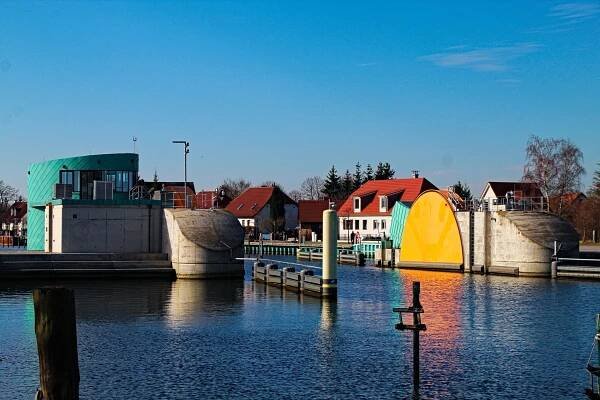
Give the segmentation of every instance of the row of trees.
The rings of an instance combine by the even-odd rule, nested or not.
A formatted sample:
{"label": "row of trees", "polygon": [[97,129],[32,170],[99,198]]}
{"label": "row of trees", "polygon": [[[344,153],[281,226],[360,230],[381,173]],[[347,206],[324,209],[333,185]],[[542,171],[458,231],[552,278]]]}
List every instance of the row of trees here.
{"label": "row of trees", "polygon": [[395,170],[391,168],[390,164],[386,162],[379,162],[374,172],[371,164],[367,164],[366,170],[363,172],[360,162],[356,164],[354,174],[347,169],[343,176],[339,176],[334,164],[330,169],[322,185],[321,194],[333,200],[340,200],[345,198],[367,181],[374,180],[385,180],[393,178],[395,174]]}

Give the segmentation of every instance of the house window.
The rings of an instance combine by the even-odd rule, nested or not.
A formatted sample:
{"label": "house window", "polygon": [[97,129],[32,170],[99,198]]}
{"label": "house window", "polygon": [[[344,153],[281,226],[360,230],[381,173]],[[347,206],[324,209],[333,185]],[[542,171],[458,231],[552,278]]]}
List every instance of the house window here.
{"label": "house window", "polygon": [[354,220],[355,230],[359,230],[359,226],[360,222],[357,218],[357,220]]}
{"label": "house window", "polygon": [[356,211],[360,212],[361,208],[361,201],[359,197],[355,197],[354,200],[354,211]]}
{"label": "house window", "polygon": [[242,220],[241,223],[242,221],[242,226],[246,226],[246,220]]}
{"label": "house window", "polygon": [[363,220],[363,225],[362,223],[363,227],[363,230],[367,230],[367,220],[365,220],[367,219]]}
{"label": "house window", "polygon": [[383,219],[381,221],[381,228],[382,230],[386,229],[386,221],[387,220]]}
{"label": "house window", "polygon": [[385,212],[387,211],[388,207],[388,200],[387,196],[381,196],[380,199],[380,211]]}
{"label": "house window", "polygon": [[373,230],[377,230],[379,226],[378,221],[379,220],[373,220]]}

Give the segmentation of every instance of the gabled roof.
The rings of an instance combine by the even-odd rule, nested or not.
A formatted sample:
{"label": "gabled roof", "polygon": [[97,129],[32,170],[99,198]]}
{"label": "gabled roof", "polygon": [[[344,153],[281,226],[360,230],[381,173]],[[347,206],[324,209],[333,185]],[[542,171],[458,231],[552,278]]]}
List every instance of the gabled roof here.
{"label": "gabled roof", "polygon": [[542,193],[536,183],[532,182],[518,182],[496,181],[489,181],[485,187],[481,197],[485,194],[489,187],[493,191],[497,198],[504,197],[506,196],[507,192],[512,191],[516,198],[523,197],[542,197]]}
{"label": "gabled roof", "polygon": [[252,187],[247,189],[229,203],[226,209],[239,218],[253,218],[261,211],[270,200],[274,193],[275,188],[270,186],[268,187]]}
{"label": "gabled roof", "polygon": [[[387,215],[391,215],[393,204],[389,204],[387,212],[381,212],[379,208],[379,196],[396,197],[397,200],[407,204],[412,204],[421,192],[426,190],[438,188],[425,178],[403,178],[405,179],[372,180],[365,183],[350,195],[338,210],[339,216],[350,215],[363,215],[368,216]],[[353,198],[361,196],[361,205],[362,209],[360,213],[354,213],[353,208]],[[368,204],[363,203],[366,198]]]}
{"label": "gabled roof", "polygon": [[[11,222],[15,220],[21,220],[27,213],[27,202],[23,201],[15,201],[9,208],[5,210],[5,212],[0,215],[0,221],[7,222]],[[11,215],[11,210],[16,210],[15,215]]]}
{"label": "gabled roof", "polygon": [[323,200],[302,200],[298,201],[298,215],[300,223],[321,223],[323,218],[323,211],[329,209],[329,202],[328,198]]}

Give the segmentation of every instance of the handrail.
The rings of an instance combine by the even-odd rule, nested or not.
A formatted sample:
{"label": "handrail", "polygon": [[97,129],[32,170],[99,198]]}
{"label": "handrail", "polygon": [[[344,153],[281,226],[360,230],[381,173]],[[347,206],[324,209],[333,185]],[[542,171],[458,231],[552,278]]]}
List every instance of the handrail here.
{"label": "handrail", "polygon": [[322,270],[322,267],[313,266],[313,265],[304,264],[285,261],[272,259],[259,258],[255,258],[239,257],[240,258],[235,258],[236,260],[247,261],[267,261],[279,264],[293,265],[298,266],[305,267]]}

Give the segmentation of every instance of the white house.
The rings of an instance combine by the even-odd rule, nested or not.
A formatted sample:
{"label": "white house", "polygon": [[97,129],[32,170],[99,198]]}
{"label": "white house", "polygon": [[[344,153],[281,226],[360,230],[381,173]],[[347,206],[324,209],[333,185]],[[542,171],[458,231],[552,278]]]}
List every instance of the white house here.
{"label": "white house", "polygon": [[398,201],[410,206],[423,191],[437,188],[425,178],[421,178],[417,176],[413,178],[381,180],[372,180],[365,183],[351,194],[344,202],[338,210],[338,214],[340,222],[339,231],[341,239],[348,239],[352,232],[358,234],[361,238],[390,236],[390,231],[393,207]]}

